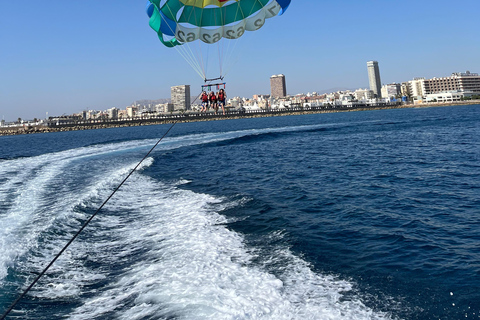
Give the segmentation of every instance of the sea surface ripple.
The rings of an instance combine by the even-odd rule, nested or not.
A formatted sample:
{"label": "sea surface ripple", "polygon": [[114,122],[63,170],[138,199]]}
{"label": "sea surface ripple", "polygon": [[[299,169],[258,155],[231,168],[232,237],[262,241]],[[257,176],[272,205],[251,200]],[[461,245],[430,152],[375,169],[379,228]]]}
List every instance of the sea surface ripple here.
{"label": "sea surface ripple", "polygon": [[[11,319],[450,319],[480,319],[480,106],[436,107],[308,115],[178,124],[124,185],[87,228],[10,315]],[[169,126],[155,126],[0,137],[0,314],[15,299],[110,194]]]}

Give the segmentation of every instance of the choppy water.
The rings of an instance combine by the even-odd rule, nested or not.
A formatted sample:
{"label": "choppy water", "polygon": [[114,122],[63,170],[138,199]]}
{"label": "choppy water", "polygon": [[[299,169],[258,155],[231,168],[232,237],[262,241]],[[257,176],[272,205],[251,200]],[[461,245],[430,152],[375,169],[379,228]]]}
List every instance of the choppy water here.
{"label": "choppy water", "polygon": [[[480,319],[480,105],[325,114],[178,124],[139,169],[116,194],[82,234],[10,315],[13,319]],[[4,311],[108,196],[169,126],[140,127],[6,137],[0,137],[0,312]]]}

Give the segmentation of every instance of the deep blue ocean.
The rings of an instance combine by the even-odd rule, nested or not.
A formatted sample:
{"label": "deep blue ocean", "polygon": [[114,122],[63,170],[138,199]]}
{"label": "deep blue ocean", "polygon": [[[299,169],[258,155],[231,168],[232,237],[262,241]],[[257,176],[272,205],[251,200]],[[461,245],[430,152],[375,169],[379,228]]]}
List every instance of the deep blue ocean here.
{"label": "deep blue ocean", "polygon": [[[18,306],[7,319],[379,319],[480,319],[480,105],[432,108],[418,108],[305,115],[175,124],[174,128]],[[0,137],[0,315],[49,262],[171,125],[149,126]]]}

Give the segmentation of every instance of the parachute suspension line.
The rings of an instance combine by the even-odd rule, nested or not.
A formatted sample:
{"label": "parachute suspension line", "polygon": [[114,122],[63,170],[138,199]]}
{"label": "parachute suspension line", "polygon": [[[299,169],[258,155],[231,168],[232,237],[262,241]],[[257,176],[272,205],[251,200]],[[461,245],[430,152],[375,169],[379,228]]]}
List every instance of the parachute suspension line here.
{"label": "parachute suspension line", "polygon": [[[234,40],[236,41],[229,41],[227,38],[228,44],[226,52],[227,52],[224,62],[228,60],[229,64],[225,66],[226,68],[224,72],[224,77],[228,74],[233,67],[239,60],[240,59],[237,50],[236,50],[238,45],[241,40],[242,42],[244,38],[243,36],[241,37]],[[236,14],[237,16],[240,12],[244,13],[243,12],[240,5],[239,7],[238,5]],[[235,58],[234,62],[233,60],[234,56]],[[237,54],[236,56],[233,54]]]}
{"label": "parachute suspension line", "polygon": [[202,75],[202,79],[204,79],[206,77],[206,73],[203,59],[202,50],[202,49],[199,43],[196,42],[190,43],[186,45],[191,45],[193,48],[193,50],[192,50],[195,54],[195,58],[199,66],[199,70],[200,70]]}
{"label": "parachute suspension line", "polygon": [[[228,56],[226,57],[226,61],[233,61],[226,66],[226,71],[225,69],[224,77],[230,72],[233,67],[233,66],[237,64],[240,58],[239,55],[234,56],[234,53],[237,53],[236,49],[240,41],[243,41],[244,37],[243,36],[239,38],[238,38],[233,41],[233,47],[231,50],[231,44],[230,42],[227,51]],[[236,15],[238,15],[240,11],[242,13],[241,14],[245,16],[245,14],[241,7],[242,6],[238,6]],[[253,5],[250,11],[249,15],[251,15],[253,11]],[[235,58],[234,60],[232,59]]]}
{"label": "parachute suspension line", "polygon": [[[88,218],[77,232],[57,254],[53,259],[34,280],[22,293],[11,305],[6,311],[0,318],[0,320],[4,320],[20,301],[32,288],[49,269],[71,244],[81,233],[88,225],[99,212],[107,203],[113,196],[123,185],[158,145],[167,135],[171,131],[175,125],[179,121],[177,118],[159,140],[152,147],[138,163],[123,180],[113,191],[108,197],[95,212]],[[195,98],[194,102],[197,100]]]}
{"label": "parachute suspension line", "polygon": [[[219,63],[219,77],[222,77],[223,75],[223,56],[224,50],[223,52],[224,47],[224,43],[225,41],[223,37],[222,35],[222,37],[217,43],[218,65]],[[222,11],[224,8],[220,8],[219,13],[220,11],[220,20],[222,21],[222,25],[225,25],[225,18]]]}
{"label": "parachute suspension line", "polygon": [[[205,71],[202,72],[202,66],[200,66],[199,61],[196,57],[197,55],[197,58],[199,54],[195,55],[190,46],[188,42],[186,42],[182,45],[180,45],[174,46],[175,49],[200,77],[203,79],[205,78]],[[167,23],[167,25],[172,33],[175,33],[171,26]],[[172,15],[173,15],[173,13],[169,5],[167,7]]]}
{"label": "parachute suspension line", "polygon": [[[235,58],[233,62],[229,64],[229,65],[225,71],[224,76],[225,76],[230,72],[233,67],[233,66],[237,64],[240,58],[238,55],[234,56],[235,51],[236,53],[236,47],[239,45],[237,44],[245,38],[243,36],[235,40],[234,43],[234,48],[231,50],[227,50],[229,54],[228,58],[227,56],[227,61],[232,61],[234,57]],[[253,5],[248,15],[245,15],[245,13],[240,6],[237,9],[237,15],[239,11],[240,11],[243,16],[249,16],[253,13],[254,7]],[[254,0],[260,4],[262,3],[258,0]]]}
{"label": "parachute suspension line", "polygon": [[208,74],[209,62],[209,58],[210,46],[206,45],[208,46],[204,46],[206,47],[206,53],[205,57],[206,56],[205,69],[205,79],[204,77],[205,81],[207,77],[206,76]]}
{"label": "parachute suspension line", "polygon": [[[190,45],[194,47],[195,49],[195,57],[194,59],[202,73],[202,80],[205,80],[207,78],[208,66],[208,52],[209,46],[203,45],[207,48],[207,52],[204,59],[204,51],[202,47],[202,42],[201,40],[199,41],[185,42],[186,45],[191,49]],[[193,10],[190,12],[189,19],[194,15],[194,20],[197,21],[201,20],[203,13],[204,8],[202,8],[202,13],[200,13],[200,16],[197,16],[197,11]]]}
{"label": "parachute suspension line", "polygon": [[192,49],[188,43],[183,44],[185,45],[176,46],[174,47],[176,50],[184,59],[194,70],[203,80],[204,74],[203,68],[200,65],[196,56]]}
{"label": "parachute suspension line", "polygon": [[229,53],[226,59],[227,61],[231,61],[233,60],[233,62],[230,62],[229,65],[226,66],[226,69],[223,76],[225,77],[231,70],[236,63],[238,62],[240,58],[238,54],[235,57],[235,60],[232,59],[234,58],[233,54],[236,52],[236,48],[241,39],[237,39],[234,44],[232,50],[226,51]]}
{"label": "parachute suspension line", "polygon": [[219,75],[221,78],[222,76],[222,55],[221,55],[223,52],[223,39],[222,39],[216,43],[218,59]]}
{"label": "parachute suspension line", "polygon": [[[205,79],[206,77],[205,63],[203,57],[202,47],[200,41],[195,41],[191,42],[185,42],[186,45],[191,49],[190,44],[196,50],[192,50],[192,54],[194,51],[194,59],[198,66],[199,70],[200,70],[202,75],[202,79]],[[196,11],[194,9],[190,14],[189,18],[191,18],[192,14],[194,14],[195,16],[195,20],[200,19],[196,15]],[[200,17],[201,20],[201,15]]]}
{"label": "parachute suspension line", "polygon": [[[201,77],[203,80],[205,76],[205,69],[203,65],[203,61],[201,51],[199,52],[198,48],[195,48],[195,44],[191,43],[187,42],[182,45],[174,47],[179,51],[183,51],[185,56],[187,56],[189,60],[190,64]],[[193,45],[195,50],[191,49]],[[202,63],[199,62],[202,61]]]}
{"label": "parachute suspension line", "polygon": [[204,72],[202,72],[202,69],[199,64],[196,60],[192,52],[188,52],[184,47],[182,44],[181,48],[177,48],[177,46],[175,46],[176,51],[180,54],[183,58],[194,70],[203,80],[204,78]]}

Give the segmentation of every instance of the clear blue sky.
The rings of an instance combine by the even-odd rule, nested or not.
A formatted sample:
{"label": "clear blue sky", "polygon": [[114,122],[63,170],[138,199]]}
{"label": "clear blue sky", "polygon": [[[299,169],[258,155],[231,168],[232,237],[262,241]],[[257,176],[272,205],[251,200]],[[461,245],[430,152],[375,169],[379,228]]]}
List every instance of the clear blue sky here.
{"label": "clear blue sky", "polygon": [[[255,32],[247,32],[236,47],[236,61],[226,78],[229,97],[269,93],[269,77],[274,74],[285,73],[289,94],[318,91],[336,87],[355,88],[368,87],[366,61],[379,60],[382,83],[401,82],[417,77],[447,76],[454,72],[465,71],[480,72],[480,1],[412,0],[397,1],[389,0],[292,0],[291,6],[283,16],[269,19],[263,28]],[[0,0],[0,116],[6,120],[44,118],[47,111],[51,115],[69,114],[88,109],[103,110],[114,106],[122,109],[136,100],[169,98],[171,85],[187,84],[192,85],[192,95],[201,89],[202,80],[185,62],[176,51],[163,46],[148,25],[144,0],[78,0],[20,1]]]}

